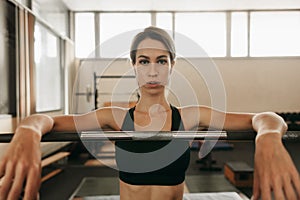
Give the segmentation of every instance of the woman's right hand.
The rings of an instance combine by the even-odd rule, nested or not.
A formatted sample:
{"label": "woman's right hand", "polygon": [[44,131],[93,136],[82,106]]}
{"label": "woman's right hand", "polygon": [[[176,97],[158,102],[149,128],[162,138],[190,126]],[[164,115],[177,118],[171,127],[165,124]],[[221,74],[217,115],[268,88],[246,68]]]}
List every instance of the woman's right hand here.
{"label": "woman's right hand", "polygon": [[0,161],[0,178],[2,178],[0,186],[0,200],[4,200],[9,199],[11,200],[18,199],[23,191],[23,185],[24,187],[24,199],[28,200],[37,199],[41,181],[41,155],[40,144],[41,134],[35,130],[28,128],[20,128],[15,134],[5,153]]}

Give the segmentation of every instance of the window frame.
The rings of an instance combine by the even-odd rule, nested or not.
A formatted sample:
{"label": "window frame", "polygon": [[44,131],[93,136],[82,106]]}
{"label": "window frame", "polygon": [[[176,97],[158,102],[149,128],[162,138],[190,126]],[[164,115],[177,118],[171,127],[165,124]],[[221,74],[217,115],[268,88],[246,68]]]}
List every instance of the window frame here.
{"label": "window frame", "polygon": [[[100,41],[100,25],[96,25],[99,24],[99,16],[103,13],[151,13],[151,25],[154,26],[156,25],[156,13],[172,13],[172,34],[173,40],[175,35],[175,13],[200,13],[207,12],[212,13],[221,12],[225,12],[226,16],[226,31],[225,29],[226,35],[226,52],[225,56],[219,56],[217,57],[211,56],[211,58],[216,59],[238,59],[249,58],[247,59],[256,58],[281,58],[300,57],[300,55],[282,56],[276,56],[278,55],[270,56],[250,56],[250,36],[251,12],[265,12],[288,11],[296,11],[300,12],[300,9],[273,9],[267,10],[263,9],[259,10],[215,10],[183,11],[176,11],[172,10],[158,11],[104,11],[90,12],[95,14],[95,43],[97,45]],[[245,12],[247,15],[247,55],[243,56],[231,56],[231,14],[234,12]],[[86,59],[110,59],[106,57],[101,57],[99,52],[97,52],[97,56],[93,58],[83,58]],[[74,14],[84,12],[82,11],[78,11]],[[194,58],[196,57],[191,57],[187,56],[187,58]]]}
{"label": "window frame", "polygon": [[[30,50],[32,53],[30,56],[30,74],[30,88],[32,88],[30,91],[31,106],[30,107],[30,114],[37,113],[57,113],[64,112],[65,108],[65,97],[64,93],[65,89],[64,84],[64,62],[65,58],[64,51],[63,37],[58,33],[50,27],[42,20],[35,16],[31,14],[28,15],[29,19],[30,23],[31,23],[30,28],[32,32],[32,35],[29,40],[29,46]],[[36,22],[55,37],[58,43],[57,46],[60,52],[58,53],[59,57],[59,68],[60,76],[59,80],[60,90],[59,89],[60,95],[60,104],[59,108],[51,109],[37,110],[37,97],[36,99],[37,93],[37,77],[36,73],[37,68],[34,56],[35,56],[34,38],[35,24]]]}

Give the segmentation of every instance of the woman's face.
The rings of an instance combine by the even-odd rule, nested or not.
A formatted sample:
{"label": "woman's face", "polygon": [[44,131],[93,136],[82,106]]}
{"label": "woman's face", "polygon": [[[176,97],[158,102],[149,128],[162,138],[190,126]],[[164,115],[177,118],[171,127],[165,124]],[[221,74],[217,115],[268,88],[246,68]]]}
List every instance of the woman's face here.
{"label": "woman's face", "polygon": [[140,88],[143,88],[149,90],[155,90],[164,88],[168,83],[170,75],[174,62],[170,60],[170,55],[163,43],[157,40],[152,40],[154,39],[147,38],[140,43],[137,48],[136,59],[136,63],[134,64],[137,80]]}

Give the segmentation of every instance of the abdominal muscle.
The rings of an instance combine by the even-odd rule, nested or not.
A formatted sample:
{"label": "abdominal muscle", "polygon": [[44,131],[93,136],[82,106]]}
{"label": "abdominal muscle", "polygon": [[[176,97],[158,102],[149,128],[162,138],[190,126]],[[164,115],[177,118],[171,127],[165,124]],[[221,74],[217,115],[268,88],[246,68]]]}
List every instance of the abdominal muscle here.
{"label": "abdominal muscle", "polygon": [[120,180],[120,200],[141,200],[139,199],[148,200],[155,200],[159,199],[170,200],[182,200],[183,198],[184,186],[184,182],[180,184],[172,186],[163,186],[149,185],[151,186],[145,185],[131,185],[124,182]]}

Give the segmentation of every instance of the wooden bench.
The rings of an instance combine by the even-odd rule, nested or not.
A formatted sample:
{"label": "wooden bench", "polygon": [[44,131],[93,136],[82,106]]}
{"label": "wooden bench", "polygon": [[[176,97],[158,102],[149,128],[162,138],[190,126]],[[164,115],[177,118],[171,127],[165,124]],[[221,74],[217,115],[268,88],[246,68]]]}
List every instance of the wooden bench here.
{"label": "wooden bench", "polygon": [[225,163],[224,170],[224,174],[227,179],[234,185],[237,187],[252,187],[253,183],[253,168],[248,165],[248,164],[244,162],[235,161],[233,162],[229,162]]}
{"label": "wooden bench", "polygon": [[[70,155],[70,152],[59,152],[46,158],[42,160],[41,165],[42,169],[43,168],[52,164],[59,161],[60,160],[65,158]],[[41,182],[43,182],[47,180],[61,172],[63,170],[60,168],[58,169],[56,169],[47,174],[42,177]]]}

